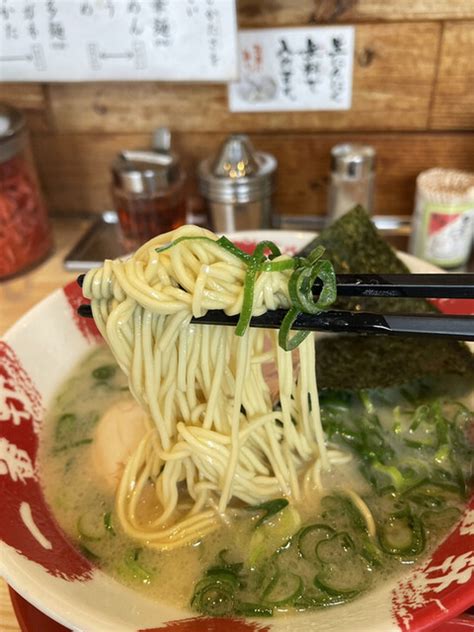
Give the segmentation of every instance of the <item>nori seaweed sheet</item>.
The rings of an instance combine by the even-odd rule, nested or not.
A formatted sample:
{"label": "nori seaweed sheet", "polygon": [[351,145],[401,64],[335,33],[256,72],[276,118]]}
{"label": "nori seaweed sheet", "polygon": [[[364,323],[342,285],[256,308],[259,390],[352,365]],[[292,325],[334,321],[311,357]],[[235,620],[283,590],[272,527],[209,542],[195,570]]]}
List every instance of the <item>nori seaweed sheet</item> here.
{"label": "nori seaweed sheet", "polygon": [[[331,389],[356,389],[394,386],[429,376],[459,375],[474,379],[474,355],[464,343],[452,340],[422,338],[357,335],[327,336],[317,343],[317,375],[319,387]],[[394,250],[383,239],[362,207],[356,207],[323,231],[311,245],[311,249],[320,244],[326,247],[325,256],[332,262],[337,273],[408,273],[408,269],[397,257]],[[423,299],[393,298],[359,298],[339,300],[334,307],[341,309],[358,310],[385,313],[422,313],[438,311],[431,303]]]}

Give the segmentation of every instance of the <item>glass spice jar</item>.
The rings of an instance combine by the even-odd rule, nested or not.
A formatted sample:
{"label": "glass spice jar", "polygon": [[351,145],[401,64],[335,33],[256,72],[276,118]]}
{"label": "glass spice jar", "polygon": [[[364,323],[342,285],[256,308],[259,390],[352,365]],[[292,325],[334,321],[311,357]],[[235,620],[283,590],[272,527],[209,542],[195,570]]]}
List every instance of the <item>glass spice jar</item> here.
{"label": "glass spice jar", "polygon": [[470,257],[472,240],[474,233],[474,174],[453,169],[433,168],[419,174],[416,181],[416,189],[415,208],[412,219],[412,229],[408,251],[416,256],[446,269],[456,270],[466,265]]}
{"label": "glass spice jar", "polygon": [[154,236],[174,229],[184,224],[186,220],[185,174],[176,155],[170,151],[170,135],[168,129],[160,128],[154,134],[153,149],[141,151],[122,151],[112,165],[112,194],[120,225],[124,245],[127,250],[133,250]]}
{"label": "glass spice jar", "polygon": [[331,175],[328,200],[328,222],[332,223],[354,207],[361,204],[370,216],[373,211],[373,201],[376,155],[375,149],[371,146],[347,143],[334,146],[331,150]]}
{"label": "glass spice jar", "polygon": [[4,279],[25,271],[45,258],[52,248],[52,239],[45,206],[41,194],[33,160],[24,118],[19,111],[9,106],[0,104],[0,279]]}

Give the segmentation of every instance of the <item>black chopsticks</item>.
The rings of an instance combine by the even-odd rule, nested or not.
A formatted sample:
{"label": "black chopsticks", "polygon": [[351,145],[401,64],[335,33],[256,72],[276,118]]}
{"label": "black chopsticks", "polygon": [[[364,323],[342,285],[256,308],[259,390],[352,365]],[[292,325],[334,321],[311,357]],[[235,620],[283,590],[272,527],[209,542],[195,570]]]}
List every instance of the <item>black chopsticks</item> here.
{"label": "black chopsticks", "polygon": [[[431,314],[379,314],[373,313],[329,310],[316,314],[300,314],[292,326],[292,330],[305,330],[325,332],[353,333],[441,337],[474,342],[474,316]],[[352,274],[337,275],[337,296],[382,297],[458,298],[474,298],[474,274],[400,274],[396,275]],[[283,309],[267,311],[264,315],[251,318],[250,326],[254,327],[279,329],[286,313]],[[191,322],[199,324],[236,326],[239,316],[228,316],[221,310],[210,310],[202,318],[193,318]],[[83,317],[92,318],[91,306],[83,303],[77,310],[79,315]],[[82,287],[84,275],[80,275],[76,281]],[[316,283],[313,289],[314,293],[318,294],[319,287]]]}
{"label": "black chopsticks", "polygon": [[[338,296],[349,297],[374,297],[439,298],[474,298],[474,274],[459,274],[434,273],[430,274],[342,274],[336,275]],[[315,294],[319,293],[321,284],[315,284],[313,290]],[[78,284],[82,287],[84,275],[80,275],[77,280]]]}
{"label": "black chopsticks", "polygon": [[[474,316],[455,316],[439,314],[392,314],[386,315],[364,312],[357,312],[328,310],[315,315],[300,313],[292,326],[291,330],[306,330],[324,332],[353,333],[439,337],[470,341],[474,341]],[[251,327],[279,329],[287,310],[278,309],[267,312],[261,316],[252,318],[250,322]],[[207,312],[203,318],[193,318],[191,322],[216,325],[227,325],[236,326],[239,316],[228,317],[224,312],[218,310]]]}
{"label": "black chopsticks", "polygon": [[[351,297],[388,297],[433,298],[474,298],[474,274],[464,273],[458,274],[430,273],[426,274],[346,274],[336,275],[338,296]],[[312,290],[317,291],[317,284]]]}
{"label": "black chopsticks", "polygon": [[[315,315],[300,313],[292,326],[292,330],[304,330],[324,332],[353,333],[439,337],[470,341],[474,341],[474,316],[457,316],[438,314],[393,314],[385,315],[372,313],[328,310]],[[205,316],[200,318],[193,318],[191,322],[198,324],[229,326],[235,327],[239,316],[228,316],[221,310],[212,310],[207,312]],[[252,318],[250,322],[251,327],[279,329],[287,310],[279,309],[266,312],[264,315]],[[79,305],[78,312],[80,316],[91,318],[92,314],[90,305]]]}

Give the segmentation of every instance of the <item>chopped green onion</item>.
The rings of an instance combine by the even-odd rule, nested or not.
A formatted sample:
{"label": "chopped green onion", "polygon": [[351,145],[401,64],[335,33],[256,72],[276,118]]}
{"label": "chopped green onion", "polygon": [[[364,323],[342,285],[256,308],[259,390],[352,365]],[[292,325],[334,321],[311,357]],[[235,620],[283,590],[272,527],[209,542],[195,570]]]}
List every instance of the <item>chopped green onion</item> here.
{"label": "chopped green onion", "polygon": [[105,528],[108,533],[113,536],[116,536],[116,533],[112,525],[112,516],[111,512],[106,512],[103,519]]}
{"label": "chopped green onion", "polygon": [[127,570],[131,573],[133,578],[139,581],[144,584],[150,584],[152,578],[152,574],[140,564],[138,560],[140,555],[141,549],[135,549],[126,557],[125,562],[125,566]]}
{"label": "chopped green onion", "polygon": [[87,512],[79,517],[77,521],[77,530],[81,539],[93,541],[100,541],[104,535],[103,527],[94,512]]}
{"label": "chopped green onion", "polygon": [[305,559],[312,563],[316,561],[316,547],[322,540],[327,539],[336,534],[336,532],[333,528],[323,524],[313,524],[302,528],[298,535],[297,545],[300,553]]}
{"label": "chopped green onion", "polygon": [[404,477],[398,468],[392,465],[385,465],[377,461],[372,464],[372,468],[376,471],[386,475],[390,478],[396,490],[400,491],[406,487],[406,482]]}
{"label": "chopped green onion", "polygon": [[259,271],[266,272],[279,272],[295,268],[295,264],[293,259],[285,259],[287,260],[275,261],[265,261],[259,265]]}
{"label": "chopped green onion", "polygon": [[234,592],[231,585],[226,582],[201,580],[196,587],[191,603],[192,607],[203,614],[211,616],[224,616],[232,614],[234,607]]}
{"label": "chopped green onion", "polygon": [[246,273],[244,284],[244,290],[243,301],[240,316],[234,333],[239,336],[243,336],[249,325],[252,315],[254,296],[255,280],[257,272],[257,265],[252,261],[248,266]]}
{"label": "chopped green onion", "polygon": [[285,572],[279,572],[272,580],[263,593],[262,598],[264,602],[276,607],[281,607],[287,605],[291,605],[296,599],[302,595],[304,588],[304,584],[302,578],[298,575],[292,572],[287,571]]}
{"label": "chopped green onion", "polygon": [[233,244],[227,237],[223,236],[218,239],[216,243],[235,256],[246,263],[250,262],[251,256],[243,251]]}
{"label": "chopped green onion", "polygon": [[164,252],[173,247],[184,241],[195,240],[207,241],[213,243],[218,243],[219,240],[214,240],[206,236],[201,236],[195,235],[197,236],[183,236],[161,247],[154,249],[157,254]]}
{"label": "chopped green onion", "polygon": [[267,249],[271,251],[271,255],[268,257],[271,259],[281,256],[281,252],[277,245],[273,242],[268,240],[263,241],[258,243],[255,248],[252,257],[258,262],[264,261],[265,257],[264,250]]}
{"label": "chopped green onion", "polygon": [[206,572],[206,578],[212,579],[214,581],[225,582],[231,585],[235,591],[238,587],[239,589],[240,582],[236,573],[229,569],[224,567],[210,567]]}
{"label": "chopped green onion", "polygon": [[63,441],[69,438],[74,431],[77,426],[77,418],[75,414],[71,413],[65,413],[59,417],[56,425],[55,432],[55,441]]}
{"label": "chopped green onion", "polygon": [[325,251],[326,250],[324,246],[320,245],[319,245],[311,251],[308,256],[307,259],[312,264],[319,260],[323,255]]}
{"label": "chopped green onion", "polygon": [[113,365],[105,365],[92,370],[92,376],[97,380],[107,380],[111,378],[115,375],[117,367]]}
{"label": "chopped green onion", "polygon": [[289,336],[291,328],[299,313],[296,308],[291,308],[285,316],[280,327],[278,339],[279,341],[279,346],[286,351],[290,351],[298,347],[309,334],[309,331],[301,330],[297,332],[290,339]]}
{"label": "chopped green onion", "polygon": [[84,438],[86,439],[79,440],[75,442],[62,446],[53,449],[52,452],[55,455],[70,449],[73,448],[79,447],[85,445],[90,444],[94,441],[93,440],[92,438]]}
{"label": "chopped green onion", "polygon": [[101,559],[98,555],[91,551],[89,547],[85,546],[84,544],[80,544],[79,549],[84,556],[90,561],[95,563],[99,563]]}
{"label": "chopped green onion", "polygon": [[255,524],[255,528],[258,528],[262,523],[266,521],[272,516],[276,514],[286,507],[288,506],[288,500],[283,498],[279,498],[267,501],[255,506],[246,507],[248,511],[256,511],[258,512],[263,511],[264,513]]}
{"label": "chopped green onion", "polygon": [[420,520],[417,516],[413,515],[409,508],[407,508],[399,512],[390,515],[379,531],[379,539],[382,549],[388,554],[406,558],[416,556],[423,552],[426,544],[425,536],[423,526]]}

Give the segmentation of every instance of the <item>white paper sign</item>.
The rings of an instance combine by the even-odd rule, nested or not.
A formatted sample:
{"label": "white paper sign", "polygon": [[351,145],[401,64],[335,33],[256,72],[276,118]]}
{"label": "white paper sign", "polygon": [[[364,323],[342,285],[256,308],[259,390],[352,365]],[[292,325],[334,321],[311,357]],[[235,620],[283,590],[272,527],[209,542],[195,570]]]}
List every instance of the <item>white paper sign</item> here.
{"label": "white paper sign", "polygon": [[0,81],[76,81],[111,80],[188,80],[225,81],[237,78],[237,40],[235,0],[0,0]]}
{"label": "white paper sign", "polygon": [[229,84],[229,109],[235,112],[314,110],[346,110],[351,107],[354,40],[354,26],[289,28],[249,30],[239,31],[240,62],[240,81]]}

